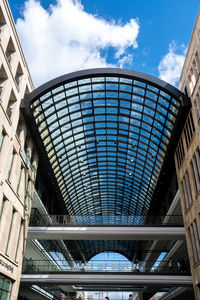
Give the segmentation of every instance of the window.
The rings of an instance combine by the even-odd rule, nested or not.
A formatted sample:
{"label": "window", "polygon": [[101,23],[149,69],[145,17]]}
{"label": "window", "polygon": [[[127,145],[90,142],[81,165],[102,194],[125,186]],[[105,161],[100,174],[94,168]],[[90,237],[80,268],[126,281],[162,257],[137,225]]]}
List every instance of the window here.
{"label": "window", "polygon": [[6,25],[6,21],[3,13],[1,7],[0,8],[0,35],[2,32],[2,30],[5,25]]}
{"label": "window", "polygon": [[7,278],[1,275],[0,276],[0,299],[4,300],[2,299],[9,300],[10,298],[11,291],[12,287],[12,281]]}
{"label": "window", "polygon": [[34,167],[35,166],[36,158],[36,151],[34,147],[32,151],[31,161],[31,165]]}
{"label": "window", "polygon": [[20,139],[21,138],[21,134],[23,130],[24,124],[23,125],[23,121],[21,117],[22,116],[20,116],[17,127],[16,132],[17,137]]}
{"label": "window", "polygon": [[25,194],[24,200],[24,204],[29,205],[29,198],[31,194],[32,182],[31,177],[30,179],[27,173],[25,173],[26,179]]}
{"label": "window", "polygon": [[5,70],[3,66],[3,64],[0,69],[0,100],[4,99],[3,98],[4,90],[4,88],[6,84],[6,82],[8,78]]}
{"label": "window", "polygon": [[[190,68],[190,73],[188,77],[190,90],[191,94],[192,94],[196,86],[196,84],[199,74],[198,65],[197,67],[197,62],[198,56],[194,57],[196,58],[196,60],[194,59],[192,63],[191,70]],[[197,53],[196,51],[196,55],[198,55]]]}
{"label": "window", "polygon": [[17,261],[18,254],[18,250],[21,236],[22,236],[23,232],[24,222],[25,224],[24,220],[22,220],[20,225],[18,234],[16,247],[15,254],[15,261]]}
{"label": "window", "polygon": [[190,206],[192,202],[192,199],[191,188],[188,174],[187,170],[182,180],[181,184],[183,193],[184,201],[185,210],[187,210]]}
{"label": "window", "polygon": [[200,62],[198,52],[196,51],[195,55],[195,59],[196,67],[197,75],[199,75],[200,69]]}
{"label": "window", "polygon": [[4,196],[0,204],[0,220],[1,222],[1,218],[4,207],[6,200],[6,199]]}
{"label": "window", "polygon": [[13,225],[14,216],[16,212],[17,211],[13,208],[11,219],[9,226],[9,229],[6,243],[5,252],[7,254],[9,244],[10,238],[11,233]]}
{"label": "window", "polygon": [[12,154],[9,168],[8,173],[8,180],[10,180],[11,173],[13,165],[15,154],[15,150],[13,150]]}
{"label": "window", "polygon": [[22,81],[23,72],[20,64],[18,64],[17,71],[15,76],[15,80],[18,87],[20,87],[21,79]]}
{"label": "window", "polygon": [[190,162],[193,178],[194,187],[195,191],[195,194],[199,193],[200,189],[200,153],[199,148],[197,148],[192,158],[191,163]]}
{"label": "window", "polygon": [[190,143],[194,133],[195,129],[193,119],[192,112],[190,111],[187,121],[184,128],[184,132],[186,143],[187,148],[189,148]]}
{"label": "window", "polygon": [[8,60],[8,61],[11,65],[11,62],[14,56],[15,50],[15,48],[12,40],[11,37],[8,43],[8,45],[6,51],[6,56]]}
{"label": "window", "polygon": [[21,180],[23,169],[23,167],[20,168],[20,173],[18,179],[17,190],[16,191],[18,195],[19,191]]}
{"label": "window", "polygon": [[194,87],[194,86],[190,73],[188,77],[189,84],[190,94],[192,94]]}
{"label": "window", "polygon": [[24,146],[24,150],[26,154],[28,159],[31,160],[31,156],[32,154],[31,151],[32,153],[31,143],[31,139],[29,135],[27,134],[25,144]]}
{"label": "window", "polygon": [[7,114],[10,119],[12,118],[12,115],[14,111],[15,105],[17,100],[15,95],[13,91],[11,91],[10,97],[6,111]]}
{"label": "window", "polygon": [[6,135],[4,131],[5,130],[3,130],[0,136],[0,153],[3,145],[4,139]]}
{"label": "window", "polygon": [[184,158],[185,154],[183,143],[182,137],[181,137],[178,144],[176,152],[176,156],[178,167],[179,169],[181,165]]}
{"label": "window", "polygon": [[196,221],[195,219],[189,227],[188,230],[192,247],[193,255],[193,262],[194,264],[200,261],[200,245],[199,234]]}
{"label": "window", "polygon": [[200,119],[200,101],[199,94],[197,93],[194,103],[196,116],[198,122]]}

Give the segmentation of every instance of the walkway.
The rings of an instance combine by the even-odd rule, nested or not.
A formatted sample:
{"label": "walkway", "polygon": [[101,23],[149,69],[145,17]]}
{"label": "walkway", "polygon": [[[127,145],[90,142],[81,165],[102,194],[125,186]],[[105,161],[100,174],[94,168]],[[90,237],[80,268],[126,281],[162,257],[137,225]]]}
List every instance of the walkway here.
{"label": "walkway", "polygon": [[154,286],[158,287],[177,286],[192,286],[192,280],[191,276],[187,275],[153,275],[155,274],[150,275],[134,273],[133,274],[121,273],[109,273],[105,272],[99,273],[89,272],[85,273],[77,272],[78,273],[72,272],[66,272],[63,274],[26,274],[22,275],[21,282],[26,284],[60,284],[58,285],[64,284],[69,285],[73,284],[88,285],[118,285],[122,286],[126,285],[137,286]]}
{"label": "walkway", "polygon": [[28,239],[49,240],[185,240],[185,231],[183,227],[164,227],[130,226],[78,226],[67,226],[63,227],[57,226],[46,227],[48,226],[38,227],[29,227],[28,234]]}

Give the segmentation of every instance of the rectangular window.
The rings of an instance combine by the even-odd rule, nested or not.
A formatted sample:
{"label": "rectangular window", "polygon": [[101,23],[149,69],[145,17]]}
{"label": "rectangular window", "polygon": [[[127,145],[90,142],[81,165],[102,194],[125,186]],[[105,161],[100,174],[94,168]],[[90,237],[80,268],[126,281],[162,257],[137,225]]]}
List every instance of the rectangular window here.
{"label": "rectangular window", "polygon": [[1,222],[1,218],[3,211],[6,199],[4,196],[0,205],[0,220]]}
{"label": "rectangular window", "polygon": [[13,226],[13,222],[14,216],[16,212],[15,208],[14,210],[13,208],[11,219],[9,226],[9,229],[6,243],[5,252],[7,254],[9,242],[10,240],[11,231]]}
{"label": "rectangular window", "polygon": [[197,92],[196,99],[194,102],[195,109],[197,121],[199,121],[200,119],[200,98],[198,93]]}
{"label": "rectangular window", "polygon": [[3,130],[0,136],[0,153],[2,148],[4,140],[4,139],[6,135],[4,131]]}
{"label": "rectangular window", "polygon": [[17,194],[18,194],[21,181],[22,174],[23,168],[22,166],[20,169],[19,179],[18,177],[17,191],[16,189]]}
{"label": "rectangular window", "polygon": [[17,261],[17,258],[18,254],[17,256],[18,252],[19,244],[21,236],[21,235],[23,232],[22,228],[24,225],[24,220],[23,220],[20,225],[20,226],[18,234],[16,247],[15,254],[15,261]]}
{"label": "rectangular window", "polygon": [[10,162],[10,164],[8,172],[8,181],[10,178],[11,173],[14,160],[15,152],[14,150],[13,150]]}
{"label": "rectangular window", "polygon": [[5,300],[9,300],[11,295],[12,285],[12,281],[7,278],[1,275],[0,276],[0,299]]}
{"label": "rectangular window", "polygon": [[190,162],[193,177],[193,181],[194,185],[195,193],[196,194],[200,192],[200,153],[199,148],[197,148],[192,158],[191,163]]}
{"label": "rectangular window", "polygon": [[184,129],[184,132],[186,144],[187,148],[189,148],[190,143],[194,133],[195,129],[193,119],[192,113],[190,110],[190,112],[187,119]]}
{"label": "rectangular window", "polygon": [[26,204],[28,196],[28,191],[29,183],[29,179],[27,174],[25,171],[25,184],[24,199],[24,204]]}
{"label": "rectangular window", "polygon": [[200,243],[198,230],[196,221],[195,219],[189,227],[189,234],[192,247],[193,255],[193,260],[194,264],[200,261]]}
{"label": "rectangular window", "polygon": [[178,144],[176,152],[176,157],[178,165],[178,167],[179,169],[181,165],[184,158],[185,154],[183,143],[182,137],[181,137]]}
{"label": "rectangular window", "polygon": [[196,220],[194,220],[193,224],[193,228],[195,240],[195,245],[197,252],[198,261],[200,261],[200,238],[199,234]]}
{"label": "rectangular window", "polygon": [[185,209],[186,210],[188,209],[193,201],[192,200],[192,196],[190,183],[189,178],[187,170],[186,172],[181,183],[184,199],[184,203]]}

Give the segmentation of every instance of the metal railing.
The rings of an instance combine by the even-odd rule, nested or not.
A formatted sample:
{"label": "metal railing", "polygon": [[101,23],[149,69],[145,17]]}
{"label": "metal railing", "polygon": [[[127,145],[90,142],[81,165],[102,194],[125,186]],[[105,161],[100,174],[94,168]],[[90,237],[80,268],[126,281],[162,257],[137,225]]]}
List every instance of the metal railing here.
{"label": "metal railing", "polygon": [[83,263],[82,261],[73,261],[71,268],[66,260],[30,260],[24,259],[23,264],[23,273],[49,273],[72,272],[128,272],[147,273],[161,273],[168,274],[168,273],[172,274],[173,273],[188,274],[189,268],[186,263],[184,265],[180,266],[177,261],[173,262],[172,266],[169,267],[168,261],[158,261],[154,262],[148,261],[149,262],[144,261],[140,261],[136,264],[125,260],[99,260],[91,261],[87,263]]}
{"label": "metal railing", "polygon": [[154,216],[134,216],[130,215],[126,216],[106,215],[89,215],[85,216],[69,215],[42,215],[36,210],[32,210],[29,226],[56,226],[79,225],[105,225],[128,226],[183,226],[183,219],[181,215]]}

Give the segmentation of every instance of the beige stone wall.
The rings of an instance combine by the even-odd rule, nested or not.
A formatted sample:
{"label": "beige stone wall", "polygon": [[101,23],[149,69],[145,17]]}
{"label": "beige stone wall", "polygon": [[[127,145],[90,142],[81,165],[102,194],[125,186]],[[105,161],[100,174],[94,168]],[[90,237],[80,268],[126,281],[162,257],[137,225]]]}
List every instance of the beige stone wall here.
{"label": "beige stone wall", "polygon": [[27,130],[26,125],[20,113],[20,103],[25,94],[33,90],[33,86],[16,31],[15,27],[8,4],[6,0],[1,0],[0,3],[0,274],[4,275],[13,280],[13,285],[11,299],[17,299],[21,270],[24,249],[27,231],[27,222],[30,210],[37,165],[37,154],[32,141]]}
{"label": "beige stone wall", "polygon": [[[194,287],[196,299],[200,299],[200,289],[198,285],[200,282],[200,208],[200,158],[199,154],[200,144],[200,85],[200,13],[199,11],[191,39],[179,84],[179,88],[184,92],[187,91],[192,103],[191,114],[187,120],[181,136],[182,142],[182,148],[180,139],[175,155],[176,167],[180,192],[184,221],[186,232],[186,236],[189,255]],[[191,118],[193,118],[194,126],[194,131],[193,128]]]}

